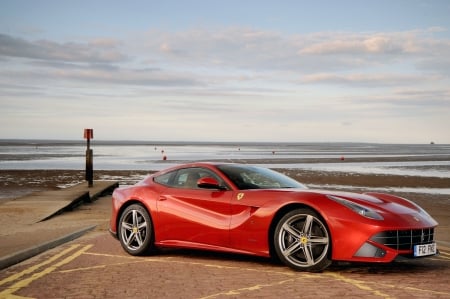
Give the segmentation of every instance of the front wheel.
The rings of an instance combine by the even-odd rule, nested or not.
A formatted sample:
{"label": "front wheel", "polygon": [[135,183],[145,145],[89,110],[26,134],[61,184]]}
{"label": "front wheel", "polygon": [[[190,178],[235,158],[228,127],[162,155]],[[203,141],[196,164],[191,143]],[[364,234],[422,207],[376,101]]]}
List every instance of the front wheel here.
{"label": "front wheel", "polygon": [[139,204],[133,204],[126,208],[121,215],[119,222],[119,239],[122,246],[130,255],[141,255],[148,251],[151,247],[153,242],[153,230],[150,216],[145,208]]}
{"label": "front wheel", "polygon": [[281,218],[276,227],[274,237],[274,247],[277,254],[281,261],[293,269],[314,272],[320,271],[332,264],[328,257],[328,253],[330,248],[331,239],[327,228],[318,215],[313,211],[309,209],[297,209],[288,213]]}

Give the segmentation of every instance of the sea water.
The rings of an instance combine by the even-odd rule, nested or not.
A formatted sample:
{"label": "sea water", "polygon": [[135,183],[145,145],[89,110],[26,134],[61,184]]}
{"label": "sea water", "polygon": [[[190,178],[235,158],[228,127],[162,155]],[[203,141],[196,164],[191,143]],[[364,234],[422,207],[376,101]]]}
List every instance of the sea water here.
{"label": "sea water", "polygon": [[[449,178],[449,188],[383,188],[378,191],[399,192],[413,192],[450,195],[450,145],[422,144],[380,144],[358,143],[280,143],[190,142],[96,141],[89,144],[94,154],[94,170],[132,170],[155,171],[186,162],[199,161],[220,161],[246,163],[272,168],[300,169],[318,171],[376,174],[387,174],[409,176]],[[14,140],[0,140],[0,170],[20,169],[25,170],[55,169],[66,170],[85,170],[86,143],[78,141]],[[357,188],[353,186],[327,186],[327,188],[340,189]],[[325,186],[311,185],[312,188],[321,188]],[[360,158],[362,162],[355,162],[353,158]]]}
{"label": "sea water", "polygon": [[[196,161],[221,161],[247,163],[273,168],[283,168],[362,173],[407,175],[450,178],[450,145],[422,144],[380,144],[358,143],[281,143],[195,142],[171,142],[91,141],[90,147],[94,154],[94,169],[101,170],[139,170],[154,171],[182,163]],[[64,169],[85,170],[85,162],[86,144],[79,141],[12,140],[0,140],[0,169]],[[350,162],[351,158],[364,158],[364,162]],[[419,157],[410,161],[405,161],[405,157]],[[383,162],[379,158],[390,158]],[[371,162],[371,158],[378,159]]]}

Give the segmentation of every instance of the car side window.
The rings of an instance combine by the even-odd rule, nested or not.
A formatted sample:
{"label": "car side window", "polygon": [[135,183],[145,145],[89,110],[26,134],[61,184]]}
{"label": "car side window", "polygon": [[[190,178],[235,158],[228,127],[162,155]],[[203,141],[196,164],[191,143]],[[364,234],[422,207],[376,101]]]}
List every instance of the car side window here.
{"label": "car side window", "polygon": [[154,178],[154,180],[155,182],[163,185],[170,186],[170,182],[171,176],[172,178],[175,173],[176,172],[167,172],[169,173],[165,173]]}
{"label": "car side window", "polygon": [[189,168],[185,168],[166,173],[163,174],[154,178],[155,182],[160,184],[174,188],[189,189],[202,189],[197,186],[197,182],[200,178],[205,177],[211,177],[217,180],[221,186],[223,186],[228,189],[230,189],[221,178],[215,173],[208,169],[197,167],[193,167]]}
{"label": "car side window", "polygon": [[188,168],[184,169],[180,169],[174,179],[174,187],[192,189],[197,189],[197,182],[200,177],[201,177],[199,168]]}
{"label": "car side window", "polygon": [[225,184],[221,178],[209,169],[197,167],[189,168],[179,169],[173,180],[172,186],[177,188],[192,189],[204,189],[199,187],[198,187],[197,183],[200,178],[207,177],[211,177],[217,180],[221,186],[225,186]]}

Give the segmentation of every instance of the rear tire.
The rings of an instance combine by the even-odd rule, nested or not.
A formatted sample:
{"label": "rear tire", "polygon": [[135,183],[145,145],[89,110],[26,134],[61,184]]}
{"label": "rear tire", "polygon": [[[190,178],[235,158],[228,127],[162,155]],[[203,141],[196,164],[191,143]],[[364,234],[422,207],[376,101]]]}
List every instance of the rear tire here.
{"label": "rear tire", "polygon": [[150,250],[153,246],[153,225],[150,216],[145,208],[139,204],[133,204],[126,208],[121,215],[119,222],[118,236],[122,246],[130,255],[142,255]]}
{"label": "rear tire", "polygon": [[288,213],[281,218],[276,227],[274,237],[274,247],[278,257],[286,265],[296,270],[316,272],[323,270],[331,264],[329,257],[329,253],[331,246],[331,239],[328,229],[319,215],[313,211],[305,208],[306,209],[297,209]]}

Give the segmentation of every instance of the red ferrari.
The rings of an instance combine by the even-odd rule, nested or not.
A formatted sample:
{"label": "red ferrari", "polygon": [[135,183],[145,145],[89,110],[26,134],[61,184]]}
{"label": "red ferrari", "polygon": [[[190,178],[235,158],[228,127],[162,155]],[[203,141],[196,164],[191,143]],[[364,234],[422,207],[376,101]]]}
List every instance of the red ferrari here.
{"label": "red ferrari", "polygon": [[360,194],[309,189],[298,182],[282,174],[266,168],[242,164],[220,163],[191,163],[169,168],[149,176],[134,186],[115,189],[113,194],[110,232],[119,239],[122,246],[130,255],[140,255],[160,247],[178,247],[229,252],[279,258],[282,262],[296,270],[319,271],[330,265],[332,261],[375,262],[387,263],[393,261],[397,256],[416,257],[430,256],[437,254],[434,232],[437,222],[419,206],[408,200],[387,194],[375,193]]}

